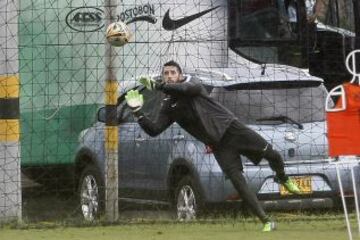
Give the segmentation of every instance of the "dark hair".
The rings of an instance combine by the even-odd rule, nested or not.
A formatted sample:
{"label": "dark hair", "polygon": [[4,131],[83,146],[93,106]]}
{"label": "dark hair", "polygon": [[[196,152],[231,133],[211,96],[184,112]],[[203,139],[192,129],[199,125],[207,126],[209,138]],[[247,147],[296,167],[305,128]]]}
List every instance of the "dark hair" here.
{"label": "dark hair", "polygon": [[180,74],[182,74],[182,70],[179,64],[176,62],[172,60],[167,62],[162,66],[166,67],[164,66],[175,66],[178,70]]}

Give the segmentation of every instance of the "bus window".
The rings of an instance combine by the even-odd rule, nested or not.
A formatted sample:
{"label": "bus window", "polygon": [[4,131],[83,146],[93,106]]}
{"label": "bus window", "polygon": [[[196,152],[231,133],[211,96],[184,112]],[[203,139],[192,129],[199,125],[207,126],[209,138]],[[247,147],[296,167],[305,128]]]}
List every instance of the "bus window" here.
{"label": "bus window", "polygon": [[[269,41],[289,39],[291,36],[291,32],[289,26],[289,17],[287,14],[283,0],[272,1],[266,0],[246,0],[238,1],[234,0],[229,4],[230,8],[229,14],[230,18],[229,25],[230,23],[231,37],[234,38],[238,38],[244,41]],[[292,18],[292,21],[297,21]]]}
{"label": "bus window", "polygon": [[[229,0],[229,45],[232,50],[241,55],[253,61],[261,63],[281,63],[291,65],[296,65],[299,60],[299,54],[292,54],[300,51],[297,46],[298,38],[298,18],[296,0]],[[293,56],[288,57],[289,54]]]}

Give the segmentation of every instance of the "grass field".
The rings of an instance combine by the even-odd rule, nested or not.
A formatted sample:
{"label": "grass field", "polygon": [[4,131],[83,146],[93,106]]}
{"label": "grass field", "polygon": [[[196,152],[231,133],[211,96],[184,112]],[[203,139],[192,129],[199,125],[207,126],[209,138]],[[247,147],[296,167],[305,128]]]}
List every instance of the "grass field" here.
{"label": "grass field", "polygon": [[[0,228],[0,239],[25,240],[41,239],[52,240],[58,239],[67,240],[108,240],[112,239],[141,240],[147,239],[162,240],[176,239],[183,240],[195,239],[218,240],[238,239],[265,240],[275,240],[288,239],[295,240],[299,239],[306,240],[344,240],[348,238],[344,220],[341,215],[333,216],[297,216],[293,215],[289,216],[275,216],[278,228],[275,232],[265,233],[260,232],[262,226],[260,223],[251,218],[230,219],[216,220],[204,220],[188,223],[164,222],[152,222],[120,223],[106,226],[102,225],[80,225],[76,227],[57,223],[45,223],[14,225],[5,225]],[[352,222],[354,239],[360,239],[360,235],[357,232],[355,221]]]}

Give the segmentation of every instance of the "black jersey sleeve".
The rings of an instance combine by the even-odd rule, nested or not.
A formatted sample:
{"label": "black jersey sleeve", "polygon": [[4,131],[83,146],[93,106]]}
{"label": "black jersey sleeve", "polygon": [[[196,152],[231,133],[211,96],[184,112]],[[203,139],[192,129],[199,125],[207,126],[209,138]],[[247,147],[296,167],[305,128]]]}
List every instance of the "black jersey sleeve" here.
{"label": "black jersey sleeve", "polygon": [[174,122],[168,115],[166,110],[166,106],[164,105],[163,105],[159,112],[159,113],[155,121],[152,120],[148,117],[142,113],[140,112],[136,114],[138,118],[138,122],[142,129],[149,135],[153,137],[154,137],[160,134]]}
{"label": "black jersey sleeve", "polygon": [[175,83],[167,84],[163,84],[161,89],[164,93],[172,95],[173,94],[179,94],[189,96],[196,96],[200,94],[202,89],[202,84],[196,81],[185,81],[187,82]]}

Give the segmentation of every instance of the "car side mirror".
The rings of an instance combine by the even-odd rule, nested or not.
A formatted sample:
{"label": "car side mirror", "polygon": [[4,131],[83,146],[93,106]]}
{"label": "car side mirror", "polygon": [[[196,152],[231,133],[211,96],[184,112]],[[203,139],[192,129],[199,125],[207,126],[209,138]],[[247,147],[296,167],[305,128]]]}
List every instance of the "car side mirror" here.
{"label": "car side mirror", "polygon": [[101,122],[105,123],[106,121],[106,111],[105,107],[102,107],[98,110],[97,115],[97,119],[100,123]]}
{"label": "car side mirror", "polygon": [[[99,122],[106,123],[106,107],[102,107],[98,110],[97,115],[97,119]],[[120,115],[118,112],[116,118],[117,118],[117,122],[119,125],[122,121],[123,122],[121,118],[121,117],[123,113],[121,110]],[[110,117],[111,119],[113,118],[111,117]]]}

